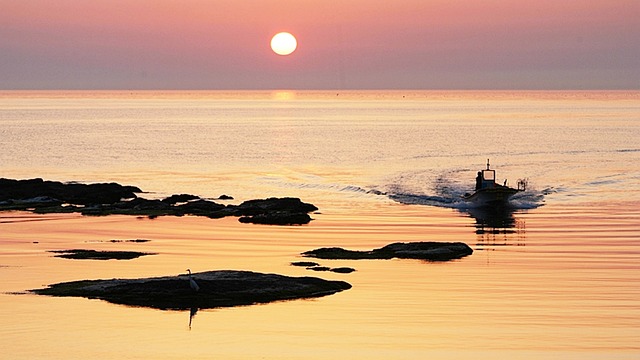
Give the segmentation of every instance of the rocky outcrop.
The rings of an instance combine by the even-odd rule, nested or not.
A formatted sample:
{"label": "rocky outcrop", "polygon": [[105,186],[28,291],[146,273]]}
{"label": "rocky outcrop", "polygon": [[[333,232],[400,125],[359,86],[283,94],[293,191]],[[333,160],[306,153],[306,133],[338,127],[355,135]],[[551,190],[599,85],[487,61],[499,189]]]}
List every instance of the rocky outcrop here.
{"label": "rocky outcrop", "polygon": [[198,291],[191,288],[189,279],[186,275],[136,279],[86,280],[54,284],[42,289],[30,290],[30,292],[41,295],[90,298],[99,299],[118,304],[165,309],[217,308],[305,298],[319,297],[333,294],[351,288],[351,284],[341,281],[330,281],[312,277],[291,277],[275,274],[268,274],[245,271],[224,270],[193,273],[193,278],[198,284]]}
{"label": "rocky outcrop", "polygon": [[96,216],[117,214],[154,217],[167,215],[176,216],[192,215],[218,218],[233,216],[239,217],[240,222],[247,223],[281,225],[295,225],[308,224],[312,219],[307,213],[318,210],[314,205],[302,202],[300,199],[287,197],[250,200],[237,205],[225,205],[190,194],[182,194],[172,195],[162,200],[141,198],[135,194],[142,192],[139,188],[112,183],[106,184],[86,184],[53,182],[40,179],[22,180],[0,179],[0,210],[21,210],[39,213],[67,213],[76,212],[86,215]]}
{"label": "rocky outcrop", "polygon": [[376,249],[368,251],[354,251],[336,247],[326,248],[320,248],[302,253],[303,256],[324,259],[390,259],[394,258],[427,260],[432,261],[446,261],[460,258],[472,254],[473,250],[466,244],[459,242],[411,242],[409,243],[395,243]]}
{"label": "rocky outcrop", "polygon": [[14,200],[40,199],[44,201],[47,201],[80,205],[101,204],[108,204],[117,202],[123,199],[131,199],[137,197],[136,193],[142,192],[139,188],[132,186],[123,186],[116,183],[97,183],[93,184],[69,183],[65,183],[54,181],[45,181],[39,178],[26,180],[17,180],[0,178],[0,202]]}

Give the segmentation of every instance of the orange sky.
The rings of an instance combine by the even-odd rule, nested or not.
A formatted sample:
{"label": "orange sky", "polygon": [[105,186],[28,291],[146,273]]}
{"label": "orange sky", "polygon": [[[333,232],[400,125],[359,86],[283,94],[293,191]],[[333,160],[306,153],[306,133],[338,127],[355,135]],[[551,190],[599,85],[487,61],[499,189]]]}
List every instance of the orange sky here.
{"label": "orange sky", "polygon": [[[564,0],[513,1],[409,0],[405,1],[355,0],[342,1],[320,0],[91,0],[0,0],[0,89],[367,89],[640,89],[640,0]],[[299,48],[294,54],[286,57],[276,56],[269,48],[269,38],[279,31],[289,31],[298,38]]]}

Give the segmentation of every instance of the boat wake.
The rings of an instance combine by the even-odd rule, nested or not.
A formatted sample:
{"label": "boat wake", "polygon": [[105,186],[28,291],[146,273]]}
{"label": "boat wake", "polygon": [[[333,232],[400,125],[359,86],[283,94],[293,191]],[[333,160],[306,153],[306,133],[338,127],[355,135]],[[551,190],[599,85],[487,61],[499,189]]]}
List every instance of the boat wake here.
{"label": "boat wake", "polygon": [[[470,184],[466,184],[456,179],[457,173],[469,171],[465,169],[443,174],[430,181],[425,178],[419,179],[403,176],[395,180],[399,180],[385,186],[388,191],[380,191],[390,199],[403,204],[432,206],[456,209],[462,211],[476,209],[482,206],[475,203],[464,200],[463,197],[472,191]],[[510,210],[518,210],[533,209],[543,205],[545,195],[547,190],[540,191],[533,188],[518,193],[512,196],[507,205]],[[431,184],[426,186],[419,184]]]}

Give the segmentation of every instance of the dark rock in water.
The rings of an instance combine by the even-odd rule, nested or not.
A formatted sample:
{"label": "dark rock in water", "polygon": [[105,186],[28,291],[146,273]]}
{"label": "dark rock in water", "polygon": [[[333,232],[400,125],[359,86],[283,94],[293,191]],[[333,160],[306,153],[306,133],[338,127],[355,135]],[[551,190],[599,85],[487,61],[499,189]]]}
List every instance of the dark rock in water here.
{"label": "dark rock in water", "polygon": [[49,197],[57,200],[63,203],[81,205],[114,203],[123,199],[127,199],[136,198],[136,193],[142,192],[139,188],[132,186],[124,186],[114,183],[99,183],[93,184],[65,183],[54,181],[45,181],[41,178],[25,180],[15,180],[2,178],[0,181],[0,201],[33,199],[40,197]]}
{"label": "dark rock in water", "polygon": [[274,274],[267,274],[244,271],[225,270],[194,273],[193,278],[199,286],[199,290],[195,291],[191,288],[187,275],[137,279],[90,280],[68,282],[55,284],[43,289],[29,290],[40,295],[81,297],[99,299],[118,304],[165,309],[217,308],[295,299],[319,297],[333,294],[351,288],[351,284],[341,281],[330,281],[312,277],[291,277]]}
{"label": "dark rock in water", "polygon": [[79,249],[73,249],[69,250],[54,250],[49,252],[56,253],[55,257],[70,259],[93,260],[107,260],[111,259],[122,260],[128,260],[147,255],[155,255],[154,253],[150,253],[130,251],[102,251]]}
{"label": "dark rock in water", "polygon": [[109,242],[116,243],[124,242],[137,243],[142,243],[149,242],[152,240],[144,239],[136,239],[124,240],[112,239],[114,240],[109,240]]}
{"label": "dark rock in water", "polygon": [[300,213],[309,213],[318,210],[318,208],[311,204],[305,203],[297,198],[286,197],[284,198],[274,198],[250,200],[244,202],[237,206],[236,209],[237,214],[241,216],[250,216],[275,212]]}
{"label": "dark rock in water", "polygon": [[[20,210],[38,213],[69,213],[78,212],[84,215],[102,216],[116,214],[123,215],[146,216],[150,218],[167,215],[176,216],[191,215],[218,218],[229,216],[238,216],[240,222],[247,223],[281,225],[298,225],[310,223],[311,219],[308,213],[317,210],[314,205],[302,202],[299,198],[271,198],[245,201],[239,205],[224,205],[189,194],[172,195],[162,200],[150,200],[138,197],[134,194],[142,192],[139,188],[112,183],[104,184],[85,184],[52,182],[40,179],[22,180],[0,179],[0,210]],[[227,195],[224,199],[233,199]]]}
{"label": "dark rock in water", "polygon": [[299,266],[304,267],[308,270],[319,271],[329,271],[337,273],[350,273],[356,271],[355,269],[348,267],[330,268],[325,266],[321,266],[317,262],[303,261],[299,261],[297,262],[292,262],[291,265],[294,266]]}
{"label": "dark rock in water", "polygon": [[313,267],[309,267],[305,268],[308,270],[319,271],[328,271],[332,272],[345,274],[350,273],[356,271],[355,269],[349,267],[329,268],[331,267],[321,266],[311,266]]}
{"label": "dark rock in water", "polygon": [[302,202],[299,198],[273,198],[252,200],[246,201],[234,207],[234,211],[237,216],[241,216],[238,221],[245,223],[280,225],[300,225],[309,223],[312,219],[307,213],[318,210],[314,205]]}
{"label": "dark rock in water", "polygon": [[172,195],[162,200],[162,202],[168,203],[169,204],[174,205],[177,203],[188,202],[188,201],[200,199],[198,196],[187,194],[178,194],[176,195]]}
{"label": "dark rock in water", "polygon": [[250,223],[268,225],[299,225],[308,224],[312,219],[308,214],[304,213],[294,213],[278,211],[271,213],[258,214],[250,216],[244,216],[239,218],[239,221],[243,223]]}
{"label": "dark rock in water", "polygon": [[320,271],[330,271],[331,269],[330,267],[322,266],[316,266],[312,267],[308,267],[307,270]]}
{"label": "dark rock in water", "polygon": [[205,200],[201,200],[193,201],[177,206],[176,206],[175,210],[180,213],[199,216],[205,216],[213,218],[219,218],[230,215],[233,211],[225,211],[226,207],[225,205],[219,204],[212,201]]}
{"label": "dark rock in water", "polygon": [[303,261],[300,261],[296,262],[292,262],[291,264],[292,266],[309,267],[319,266],[321,264],[315,263],[317,262]]}
{"label": "dark rock in water", "polygon": [[224,195],[221,195],[216,199],[221,200],[231,200],[235,199],[231,196],[223,194]]}
{"label": "dark rock in water", "polygon": [[325,259],[389,259],[394,258],[417,259],[435,261],[444,261],[456,259],[472,254],[473,250],[466,244],[459,242],[412,242],[410,243],[394,243],[381,248],[368,251],[355,251],[342,249],[337,247],[316,249],[302,253],[303,256]]}

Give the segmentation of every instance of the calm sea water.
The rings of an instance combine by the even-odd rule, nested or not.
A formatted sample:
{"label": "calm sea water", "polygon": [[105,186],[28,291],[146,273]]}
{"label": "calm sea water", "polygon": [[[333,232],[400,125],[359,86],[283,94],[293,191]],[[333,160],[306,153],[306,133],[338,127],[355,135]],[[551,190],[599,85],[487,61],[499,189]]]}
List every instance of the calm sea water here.
{"label": "calm sea water", "polygon": [[[112,181],[140,186],[150,198],[185,192],[207,197],[230,194],[236,201],[273,196],[296,196],[321,208],[308,226],[278,227],[239,224],[236,219],[162,218],[153,220],[116,216],[99,218],[0,212],[0,346],[9,358],[140,358],[309,359],[504,358],[632,359],[640,357],[640,92],[279,92],[0,92],[0,177],[92,182]],[[181,274],[186,270],[238,269],[345,280],[354,288],[326,298],[236,308],[198,311],[189,330],[189,313],[118,306],[95,300],[51,298],[14,294],[55,282],[83,279]],[[322,261],[323,265],[355,267],[353,274],[317,273],[288,265],[304,251],[327,245],[369,250],[395,241],[463,241],[475,249],[473,256],[443,264],[406,260],[372,261]],[[514,198],[512,212],[488,215],[458,200],[473,187],[475,174],[489,158],[500,182],[528,179],[528,190]],[[46,251],[71,248],[114,249],[151,251],[159,254],[129,261],[77,261],[53,258]],[[111,239],[150,239],[148,243],[111,243]]]}

